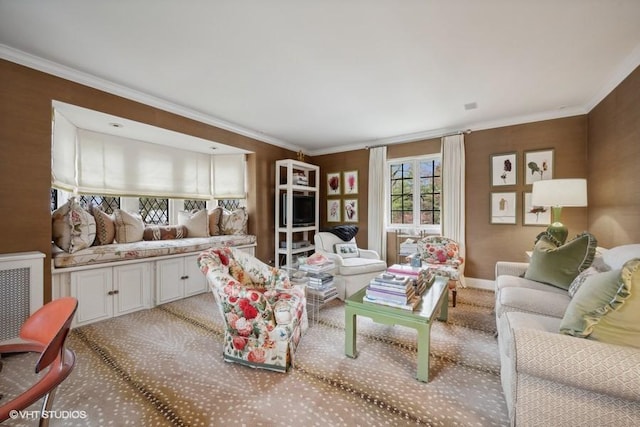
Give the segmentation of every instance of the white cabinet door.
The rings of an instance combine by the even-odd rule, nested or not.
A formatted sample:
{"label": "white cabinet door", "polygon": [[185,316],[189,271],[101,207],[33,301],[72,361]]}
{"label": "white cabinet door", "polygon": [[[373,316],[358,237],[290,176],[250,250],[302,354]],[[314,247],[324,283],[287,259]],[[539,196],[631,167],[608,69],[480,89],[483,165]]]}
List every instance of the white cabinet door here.
{"label": "white cabinet door", "polygon": [[129,313],[150,307],[150,292],[151,288],[150,275],[150,263],[137,263],[134,264],[118,266],[113,268],[113,290],[115,291],[114,300],[114,316]]}
{"label": "white cabinet door", "polygon": [[184,297],[184,261],[182,257],[178,257],[157,261],[156,264],[156,304],[160,304],[179,299]]}
{"label": "white cabinet door", "polygon": [[78,299],[78,307],[75,317],[74,325],[79,326],[93,322],[110,318],[113,314],[113,306],[112,267],[80,271],[71,273],[71,295]]}
{"label": "white cabinet door", "polygon": [[185,296],[190,296],[202,293],[208,291],[208,286],[205,275],[201,272],[197,263],[198,255],[193,255],[183,257],[185,277],[184,284],[184,290]]}

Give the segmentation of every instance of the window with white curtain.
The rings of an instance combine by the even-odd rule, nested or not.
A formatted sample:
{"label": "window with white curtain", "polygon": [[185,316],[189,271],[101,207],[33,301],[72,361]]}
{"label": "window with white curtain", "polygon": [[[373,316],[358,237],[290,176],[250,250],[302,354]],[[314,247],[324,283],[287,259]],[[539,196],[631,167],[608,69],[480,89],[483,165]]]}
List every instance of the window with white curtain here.
{"label": "window with white curtain", "polygon": [[441,158],[439,154],[427,156],[399,159],[393,159],[388,161],[389,174],[388,227],[400,229],[423,230],[429,232],[438,232],[440,227],[442,177],[441,179]]}

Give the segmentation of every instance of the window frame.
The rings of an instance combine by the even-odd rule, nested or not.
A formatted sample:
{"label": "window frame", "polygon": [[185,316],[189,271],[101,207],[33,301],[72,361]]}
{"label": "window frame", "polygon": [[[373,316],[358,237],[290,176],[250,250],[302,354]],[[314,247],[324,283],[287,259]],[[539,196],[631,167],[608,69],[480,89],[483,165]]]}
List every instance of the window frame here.
{"label": "window frame", "polygon": [[440,208],[438,211],[440,214],[440,224],[420,224],[420,211],[421,182],[420,177],[413,178],[413,220],[412,224],[393,223],[391,210],[392,206],[392,185],[391,166],[400,164],[413,163],[413,169],[418,172],[420,162],[439,160],[440,164],[440,178],[442,181],[442,157],[441,153],[434,153],[432,154],[400,158],[387,159],[386,164],[386,172],[388,175],[386,186],[386,204],[385,208],[386,216],[386,227],[387,231],[401,231],[412,234],[426,233],[427,234],[441,234],[442,210],[442,189],[440,189]]}

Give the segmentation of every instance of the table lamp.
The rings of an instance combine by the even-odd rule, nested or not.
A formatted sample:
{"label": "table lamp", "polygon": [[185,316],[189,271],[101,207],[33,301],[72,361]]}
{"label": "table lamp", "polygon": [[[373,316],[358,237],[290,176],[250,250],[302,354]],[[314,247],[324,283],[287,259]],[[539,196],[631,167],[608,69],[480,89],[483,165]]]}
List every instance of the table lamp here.
{"label": "table lamp", "polygon": [[552,210],[552,222],[546,231],[563,244],[566,240],[568,233],[567,227],[560,222],[561,211],[563,207],[583,207],[587,206],[587,186],[586,179],[553,179],[533,182],[533,186],[531,202],[532,206],[549,206]]}

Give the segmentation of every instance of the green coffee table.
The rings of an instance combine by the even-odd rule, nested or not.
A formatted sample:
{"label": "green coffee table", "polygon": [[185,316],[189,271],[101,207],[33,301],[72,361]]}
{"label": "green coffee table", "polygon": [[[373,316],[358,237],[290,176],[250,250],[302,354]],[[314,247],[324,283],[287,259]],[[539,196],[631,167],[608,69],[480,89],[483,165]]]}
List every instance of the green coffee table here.
{"label": "green coffee table", "polygon": [[440,308],[439,320],[446,321],[448,316],[448,278],[436,277],[431,287],[422,295],[422,300],[414,311],[405,310],[362,301],[366,291],[365,287],[345,300],[345,328],[346,332],[345,345],[345,355],[352,358],[357,357],[356,343],[357,327],[356,315],[371,318],[374,322],[389,325],[400,325],[416,329],[418,333],[417,342],[418,351],[417,362],[417,379],[427,383],[429,379],[429,360],[430,332],[432,320]]}

